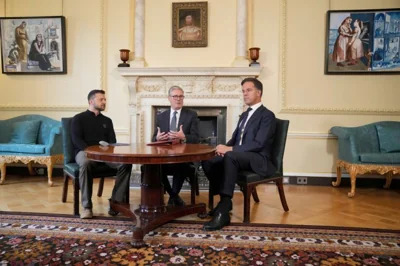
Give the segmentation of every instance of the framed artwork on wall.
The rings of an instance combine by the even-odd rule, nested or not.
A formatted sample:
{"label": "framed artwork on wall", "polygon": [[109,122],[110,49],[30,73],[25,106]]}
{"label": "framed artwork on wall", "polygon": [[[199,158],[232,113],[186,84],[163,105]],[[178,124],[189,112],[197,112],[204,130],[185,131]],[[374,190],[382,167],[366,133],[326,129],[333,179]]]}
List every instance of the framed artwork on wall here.
{"label": "framed artwork on wall", "polygon": [[0,17],[1,58],[3,74],[67,74],[66,49],[66,44],[65,17],[61,16],[49,16],[45,17]]}
{"label": "framed artwork on wall", "polygon": [[325,74],[400,74],[400,9],[378,9],[376,10],[349,10],[327,11],[327,19],[325,63]]}
{"label": "framed artwork on wall", "polygon": [[176,48],[197,47],[206,47],[208,44],[208,6],[207,2],[180,2],[178,3],[173,3],[172,29],[172,46]]}

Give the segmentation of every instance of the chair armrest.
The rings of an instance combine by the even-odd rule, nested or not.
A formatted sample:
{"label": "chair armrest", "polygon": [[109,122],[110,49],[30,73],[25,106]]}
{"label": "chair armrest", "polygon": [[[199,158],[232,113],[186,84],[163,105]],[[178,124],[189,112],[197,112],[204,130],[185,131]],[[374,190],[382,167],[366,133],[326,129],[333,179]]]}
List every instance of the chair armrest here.
{"label": "chair armrest", "polygon": [[349,139],[352,132],[349,128],[335,126],[330,129],[330,133],[337,136],[339,138],[345,139]]}
{"label": "chair armrest", "polygon": [[48,144],[46,148],[46,154],[61,154],[63,153],[62,142],[61,130],[61,126],[57,127],[54,127],[51,131],[49,135],[49,140]]}
{"label": "chair armrest", "polygon": [[354,128],[338,127],[332,127],[330,131],[332,134],[338,136],[338,145],[339,151],[338,155],[339,159],[349,162],[355,163],[359,162],[359,154],[357,146],[356,137],[357,139],[356,131]]}

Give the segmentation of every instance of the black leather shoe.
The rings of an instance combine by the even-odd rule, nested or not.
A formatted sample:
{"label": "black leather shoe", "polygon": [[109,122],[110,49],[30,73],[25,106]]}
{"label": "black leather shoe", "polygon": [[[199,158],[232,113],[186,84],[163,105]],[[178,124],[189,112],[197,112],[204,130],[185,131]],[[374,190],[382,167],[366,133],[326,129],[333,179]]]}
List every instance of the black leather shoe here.
{"label": "black leather shoe", "polygon": [[227,201],[223,203],[224,202],[220,201],[215,208],[209,211],[208,214],[208,215],[212,217],[215,213],[219,211],[224,212],[228,211],[229,213],[232,209],[232,201]]}
{"label": "black leather shoe", "polygon": [[169,206],[185,206],[185,202],[181,199],[179,195],[175,195],[177,196],[171,197],[169,198],[168,203]]}
{"label": "black leather shoe", "polygon": [[222,229],[225,225],[226,226],[230,224],[230,216],[227,212],[227,214],[223,214],[220,212],[216,212],[211,220],[203,225],[203,229],[207,231],[213,231]]}
{"label": "black leather shoe", "polygon": [[108,214],[112,216],[116,216],[120,213],[119,212],[114,210],[110,207],[109,206]]}

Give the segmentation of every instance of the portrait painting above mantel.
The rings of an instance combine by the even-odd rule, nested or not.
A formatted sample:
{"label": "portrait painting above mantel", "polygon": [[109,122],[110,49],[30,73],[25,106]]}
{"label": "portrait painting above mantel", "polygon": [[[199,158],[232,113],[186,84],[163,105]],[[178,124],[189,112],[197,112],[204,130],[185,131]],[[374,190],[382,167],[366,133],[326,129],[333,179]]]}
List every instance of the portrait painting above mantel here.
{"label": "portrait painting above mantel", "polygon": [[172,23],[172,46],[176,48],[197,47],[206,47],[208,44],[208,11],[207,13],[208,3],[206,2],[181,2],[179,3],[172,3],[173,5],[172,12],[173,10]]}

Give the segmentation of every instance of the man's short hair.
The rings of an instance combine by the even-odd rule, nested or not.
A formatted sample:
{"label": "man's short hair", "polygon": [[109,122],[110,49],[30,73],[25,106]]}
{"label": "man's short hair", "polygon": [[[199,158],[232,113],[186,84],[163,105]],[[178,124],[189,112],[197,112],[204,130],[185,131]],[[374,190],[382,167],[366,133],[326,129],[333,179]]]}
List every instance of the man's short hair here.
{"label": "man's short hair", "polygon": [[94,98],[96,97],[94,96],[98,93],[100,93],[104,95],[105,93],[105,91],[103,90],[94,90],[90,91],[87,98],[88,100],[88,102]]}
{"label": "man's short hair", "polygon": [[180,87],[175,85],[171,87],[168,92],[168,96],[171,96],[171,93],[175,90],[180,90],[184,93],[183,89]]}
{"label": "man's short hair", "polygon": [[254,86],[257,90],[261,91],[261,97],[263,93],[263,85],[258,79],[254,78],[245,78],[241,83],[242,87],[244,83],[248,82],[252,82]]}

